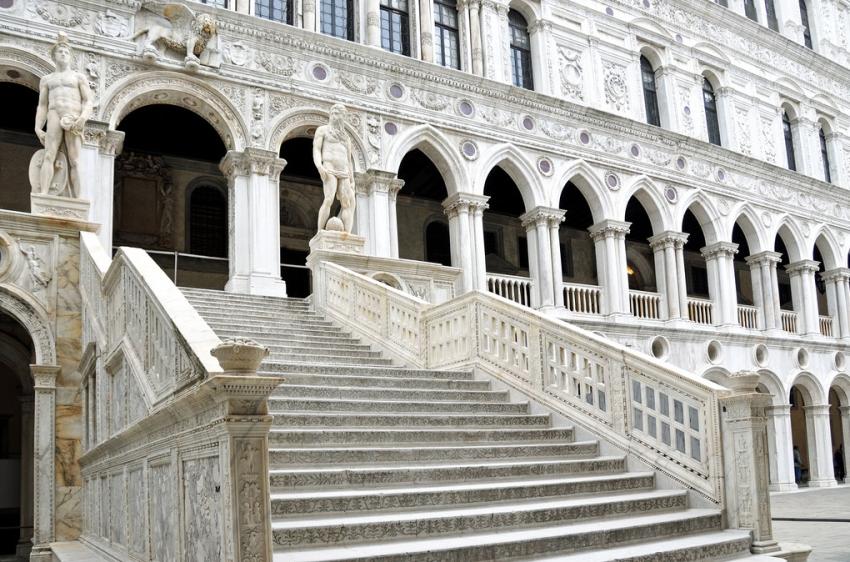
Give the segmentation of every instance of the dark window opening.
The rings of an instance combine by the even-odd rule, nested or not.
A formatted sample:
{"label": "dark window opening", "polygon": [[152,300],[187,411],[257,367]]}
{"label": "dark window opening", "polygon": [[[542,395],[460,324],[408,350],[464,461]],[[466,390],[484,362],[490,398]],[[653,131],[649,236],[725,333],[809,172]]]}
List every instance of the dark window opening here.
{"label": "dark window opening", "polygon": [[199,186],[192,191],[190,199],[189,252],[197,255],[217,257],[228,257],[228,223],[227,202],[223,193],[217,188],[210,186]]}
{"label": "dark window opening", "polygon": [[821,156],[825,181],[831,184],[830,164],[827,143],[823,127],[819,128],[819,137]]}
{"label": "dark window opening", "polygon": [[408,5],[406,0],[381,0],[380,5],[381,29],[381,40],[382,48],[390,52],[410,56],[410,41],[409,26]]}
{"label": "dark window opening", "polygon": [[791,123],[786,110],[784,111],[782,117],[782,121],[784,140],[788,169],[796,172],[796,164],[793,139],[793,133]]}
{"label": "dark window opening", "polygon": [[660,115],[655,77],[655,73],[650,62],[645,56],[640,56],[640,62],[642,83],[645,106],[647,123],[655,126],[660,126]]}
{"label": "dark window opening", "polygon": [[708,79],[704,77],[702,90],[703,96],[707,127],[709,142],[716,145],[721,146],[721,140],[717,106],[715,93],[713,87]]}
{"label": "dark window opening", "polygon": [[353,0],[321,0],[320,14],[321,20],[321,29],[322,33],[336,37],[349,40],[354,40],[353,10]]}
{"label": "dark window opening", "polygon": [[799,7],[803,29],[804,43],[807,48],[813,49],[813,45],[808,14],[808,9],[805,0],[799,0]]}
{"label": "dark window opening", "polygon": [[485,230],[483,235],[485,255],[493,255],[503,257],[498,242],[498,233],[495,231]]}
{"label": "dark window opening", "polygon": [[460,70],[458,14],[456,0],[434,0],[435,37],[434,35],[436,62],[443,66]]}
{"label": "dark window opening", "polygon": [[527,237],[523,236],[517,237],[517,243],[519,262],[519,268],[524,269],[528,271],[530,268],[529,262],[528,245]]}
{"label": "dark window opening", "polygon": [[256,0],[255,5],[255,15],[262,18],[293,25],[293,12],[291,0]]}
{"label": "dark window opening", "polygon": [[451,253],[449,229],[447,224],[439,221],[433,221],[426,228],[426,261],[433,263],[438,263],[447,266],[451,266]]}
{"label": "dark window opening", "polygon": [[528,30],[528,25],[524,17],[518,12],[510,9],[509,16],[510,40],[512,71],[512,81],[515,86],[531,90],[533,89],[533,78],[531,54],[530,38]]}
{"label": "dark window opening", "polygon": [[767,20],[768,27],[772,30],[778,32],[779,30],[778,20],[776,12],[774,0],[765,0],[765,5]]}
{"label": "dark window opening", "polygon": [[756,8],[754,0],[744,0],[744,4],[745,14],[747,18],[753,21],[758,22],[758,17]]}

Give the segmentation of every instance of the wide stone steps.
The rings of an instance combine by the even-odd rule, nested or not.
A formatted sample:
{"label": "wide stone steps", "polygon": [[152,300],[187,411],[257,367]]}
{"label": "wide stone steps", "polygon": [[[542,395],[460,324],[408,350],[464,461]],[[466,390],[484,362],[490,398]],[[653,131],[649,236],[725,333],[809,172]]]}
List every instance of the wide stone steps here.
{"label": "wide stone steps", "polygon": [[280,447],[270,446],[270,464],[274,469],[286,465],[306,465],[310,464],[331,465],[342,463],[361,464],[373,462],[401,462],[434,461],[449,459],[497,459],[514,458],[588,456],[598,453],[598,443],[594,441],[577,441],[573,442],[548,442],[544,443],[532,442],[485,444],[442,445],[428,444],[349,447],[334,446],[312,447]]}
{"label": "wide stone steps", "polygon": [[480,414],[472,415],[450,414],[404,414],[388,413],[372,414],[350,413],[321,413],[311,412],[271,411],[275,425],[294,427],[339,428],[360,428],[370,427],[377,428],[390,427],[423,428],[454,427],[458,428],[521,427],[549,427],[551,418],[547,415],[494,415]]}
{"label": "wide stone steps", "polygon": [[597,456],[592,458],[552,459],[540,459],[482,460],[459,462],[405,465],[401,464],[390,464],[382,465],[375,463],[367,467],[293,468],[271,469],[270,474],[271,488],[280,490],[300,487],[315,488],[366,486],[383,486],[402,483],[417,484],[460,481],[473,481],[566,475],[619,473],[625,470],[625,456]]}
{"label": "wide stone steps", "polygon": [[598,440],[576,435],[572,427],[553,426],[549,414],[532,414],[529,402],[512,402],[509,395],[467,371],[441,371],[400,367],[359,339],[313,312],[308,302],[264,297],[235,296],[214,291],[186,290],[187,297],[221,338],[251,338],[271,350],[259,373],[284,376],[285,381],[271,395],[268,407],[274,423],[269,433],[269,481],[271,486],[272,530],[276,562],[335,561],[464,562],[510,560],[674,562],[747,557],[750,538],[746,533],[723,531],[720,510],[690,508],[685,490],[658,489],[654,472],[630,470],[624,455],[601,454]]}
{"label": "wide stone steps", "polygon": [[497,428],[475,429],[448,428],[444,429],[404,428],[337,429],[321,428],[322,429],[280,428],[275,427],[270,431],[269,438],[270,444],[282,446],[297,445],[322,445],[326,444],[341,445],[366,443],[373,446],[381,444],[442,443],[474,443],[530,441],[571,441],[574,437],[573,428]]}
{"label": "wide stone steps", "polygon": [[[477,562],[514,559],[554,553],[573,553],[591,548],[607,547],[642,540],[651,540],[719,529],[722,519],[718,509],[687,509],[630,517],[573,521],[567,523],[562,520],[557,524],[515,528],[486,528],[486,532],[455,534],[443,537],[426,535],[408,535],[415,540],[385,540],[383,535],[375,535],[371,544],[305,549],[297,549],[277,541],[291,535],[278,535],[278,531],[287,532],[289,521],[273,523],[274,545],[289,547],[275,554],[275,562],[356,561]],[[335,544],[334,537],[326,535],[328,540],[323,544]],[[411,531],[419,530],[414,520],[410,526]],[[484,514],[484,522],[497,518]],[[512,512],[508,511],[505,515],[510,518]],[[319,531],[314,534],[325,535]]]}
{"label": "wide stone steps", "polygon": [[335,513],[350,512],[367,509],[371,511],[443,506],[457,506],[463,504],[546,498],[638,490],[650,490],[654,485],[654,474],[650,472],[624,474],[507,481],[464,482],[434,485],[422,485],[415,488],[379,488],[350,490],[304,491],[273,493],[271,497],[273,516],[283,518],[300,517],[304,514]]}

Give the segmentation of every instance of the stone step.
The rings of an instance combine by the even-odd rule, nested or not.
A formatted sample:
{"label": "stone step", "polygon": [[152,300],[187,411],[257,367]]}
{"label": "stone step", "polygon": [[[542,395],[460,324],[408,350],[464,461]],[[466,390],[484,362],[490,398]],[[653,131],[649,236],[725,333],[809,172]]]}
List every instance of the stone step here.
{"label": "stone step", "polygon": [[403,463],[452,459],[492,459],[573,456],[591,456],[598,453],[598,441],[574,441],[564,442],[506,443],[450,445],[421,444],[414,446],[394,446],[328,447],[270,447],[270,461],[273,468],[278,468],[290,465],[333,465],[339,463],[363,464],[378,462],[396,462]]}
{"label": "stone step", "polygon": [[363,562],[367,561],[394,562],[479,562],[522,558],[527,559],[535,555],[577,552],[591,548],[606,547],[610,548],[627,543],[649,539],[660,539],[718,530],[721,524],[720,511],[711,509],[689,509],[687,510],[632,517],[622,517],[584,522],[541,526],[530,528],[489,530],[488,532],[466,533],[460,538],[453,536],[434,538],[417,537],[407,540],[377,542],[369,544],[322,547],[306,549],[287,547],[277,542],[276,528],[281,523],[274,523],[275,539],[274,562],[331,562],[336,561]]}
{"label": "stone step", "polygon": [[325,325],[331,324],[322,316],[308,311],[288,310],[277,310],[270,307],[258,308],[254,310],[246,309],[240,305],[235,306],[222,304],[223,305],[193,305],[198,312],[204,317],[215,319],[229,318],[238,321],[255,320],[260,323],[277,321],[295,323],[321,323]]}
{"label": "stone step", "polygon": [[[308,346],[304,347],[284,345],[275,345],[273,346],[268,346],[272,354],[278,356],[295,356],[308,354],[310,358],[329,357],[359,358],[376,359],[383,359],[381,351],[375,351],[368,347],[361,345],[354,349],[340,349],[335,346]],[[315,363],[320,363],[320,359],[315,359]]]}
{"label": "stone step", "polygon": [[238,293],[231,293],[219,290],[194,288],[180,287],[181,292],[188,298],[194,299],[230,302],[253,303],[274,303],[283,305],[302,306],[309,306],[310,302],[306,299],[268,296],[250,295]]}
{"label": "stone step", "polygon": [[396,377],[386,376],[377,376],[330,374],[326,375],[321,374],[286,373],[286,384],[333,387],[335,386],[387,388],[414,389],[472,390],[486,391],[491,389],[490,381],[440,379]]}
{"label": "stone step", "polygon": [[270,410],[275,411],[308,412],[315,411],[324,413],[329,412],[390,413],[456,413],[527,414],[529,409],[528,403],[513,403],[502,401],[462,401],[396,400],[357,399],[321,397],[308,398],[300,397],[277,397],[273,395],[269,400]]}
{"label": "stone step", "polygon": [[324,489],[331,487],[375,486],[408,483],[458,482],[466,481],[553,476],[571,474],[610,474],[623,472],[625,468],[625,457],[607,456],[599,456],[591,458],[563,459],[546,459],[499,461],[476,461],[439,464],[390,465],[374,464],[366,467],[294,468],[274,469],[270,471],[270,482],[273,489],[286,490],[296,487],[314,487]]}
{"label": "stone step", "polygon": [[401,367],[365,367],[359,366],[337,367],[299,363],[294,365],[280,362],[264,362],[264,372],[272,372],[276,374],[311,373],[327,375],[360,375],[372,377],[377,377],[381,376],[407,378],[424,378],[462,380],[474,380],[474,373],[467,371],[441,370],[430,370]]}
{"label": "stone step", "polygon": [[639,490],[648,491],[654,487],[654,472],[641,472],[613,475],[573,476],[515,481],[469,481],[449,484],[421,485],[414,488],[375,488],[344,490],[280,492],[271,494],[272,517],[277,519],[302,517],[307,514],[345,513],[351,515],[357,512],[439,507],[457,508],[463,505],[533,499],[564,499],[568,496],[587,494],[612,493],[616,494]]}
{"label": "stone step", "polygon": [[535,415],[503,415],[485,414],[469,415],[447,414],[391,414],[327,413],[319,412],[297,413],[285,410],[275,411],[273,403],[270,412],[273,416],[275,426],[298,427],[335,428],[346,427],[350,428],[363,427],[395,427],[428,428],[443,427],[452,428],[523,427],[549,427],[551,422],[549,414]]}
{"label": "stone step", "polygon": [[291,341],[281,337],[277,342],[261,341],[261,339],[251,338],[268,348],[273,353],[291,354],[303,351],[328,353],[335,354],[342,354],[354,356],[360,356],[357,354],[368,354],[364,356],[380,357],[381,353],[373,350],[369,345],[360,343],[336,343],[304,341]]}
{"label": "stone step", "polygon": [[283,332],[269,331],[261,332],[257,330],[238,330],[222,328],[215,330],[216,334],[223,339],[228,337],[233,338],[247,338],[262,342],[276,343],[285,341],[289,344],[305,343],[319,345],[329,345],[334,346],[340,344],[363,344],[362,340],[358,338],[347,336],[341,333],[329,335],[309,334],[297,334],[290,331]]}
{"label": "stone step", "polygon": [[327,321],[317,318],[306,318],[299,315],[291,318],[281,317],[258,318],[250,315],[245,316],[223,312],[213,314],[207,313],[201,315],[210,325],[229,326],[235,325],[248,327],[253,326],[266,329],[278,329],[284,332],[292,328],[301,329],[321,329],[342,332],[338,327]]}
{"label": "stone step", "polygon": [[299,429],[273,427],[270,432],[269,437],[270,446],[315,446],[328,444],[337,445],[348,445],[367,444],[371,446],[420,443],[442,443],[456,445],[470,443],[509,442],[533,442],[572,441],[574,437],[574,428],[495,428],[473,429],[449,428],[441,429],[403,428],[384,429],[372,428],[367,429],[355,428],[351,429],[345,428],[334,429],[324,428],[315,429],[311,428]]}
{"label": "stone step", "polygon": [[[490,402],[507,401],[509,397],[508,391],[480,391],[458,390],[384,388],[374,387],[328,387],[308,385],[291,385],[284,382],[273,391],[272,396],[280,398],[320,398],[390,400],[421,402],[422,401],[479,401]],[[316,359],[317,363],[322,359]]]}
{"label": "stone step", "polygon": [[272,361],[290,362],[294,363],[301,362],[313,364],[336,365],[345,365],[390,366],[393,364],[391,359],[380,357],[361,357],[345,355],[334,355],[309,353],[295,354],[271,353],[268,359]]}

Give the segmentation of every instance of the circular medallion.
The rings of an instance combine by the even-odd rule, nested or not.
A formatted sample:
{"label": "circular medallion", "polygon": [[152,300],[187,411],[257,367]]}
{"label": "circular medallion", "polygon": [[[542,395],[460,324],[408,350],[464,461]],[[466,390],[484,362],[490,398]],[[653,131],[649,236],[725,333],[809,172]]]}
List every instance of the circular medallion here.
{"label": "circular medallion", "polygon": [[614,11],[613,8],[609,7],[606,7],[605,12],[608,16],[612,16],[614,15]]}
{"label": "circular medallion", "polygon": [[389,90],[389,94],[392,98],[397,99],[401,99],[404,94],[404,87],[399,84],[395,83],[390,86]]}
{"label": "circular medallion", "polygon": [[545,157],[541,157],[538,161],[538,168],[541,173],[546,176],[550,176],[553,170],[553,166],[552,161]]}
{"label": "circular medallion", "polygon": [[582,144],[586,145],[590,143],[591,138],[589,133],[585,131],[582,131],[579,136],[579,140]]}
{"label": "circular medallion", "polygon": [[726,173],[723,168],[718,168],[716,172],[716,176],[717,180],[722,182],[725,181],[726,177]]}
{"label": "circular medallion", "polygon": [[461,151],[464,157],[470,160],[474,160],[478,156],[478,152],[477,145],[472,141],[467,140],[462,142],[461,147]]}
{"label": "circular medallion", "polygon": [[605,182],[608,187],[613,191],[619,190],[620,186],[620,180],[617,174],[613,172],[607,172],[605,175]]}
{"label": "circular medallion", "polygon": [[323,81],[327,79],[328,75],[328,69],[324,66],[320,64],[317,64],[313,66],[311,74],[312,74],[313,78],[319,81]]}
{"label": "circular medallion", "polygon": [[680,156],[681,157],[678,157],[676,161],[676,165],[679,170],[684,170],[686,166],[686,162],[685,158]]}
{"label": "circular medallion", "polygon": [[533,118],[529,116],[525,116],[522,120],[522,124],[523,128],[529,131],[533,130],[535,126],[535,124]]}
{"label": "circular medallion", "polygon": [[21,75],[20,72],[14,69],[10,69],[6,71],[6,74],[9,78],[16,79],[20,78]]}
{"label": "circular medallion", "polygon": [[458,110],[460,114],[469,117],[474,114],[474,107],[470,101],[466,100],[462,100],[458,105]]}
{"label": "circular medallion", "polygon": [[395,123],[391,122],[387,122],[384,126],[385,132],[391,136],[397,134],[398,130],[397,126]]}
{"label": "circular medallion", "polygon": [[675,203],[678,199],[678,194],[676,188],[672,186],[667,186],[664,190],[664,195],[667,200],[671,203]]}
{"label": "circular medallion", "polygon": [[635,144],[632,144],[630,148],[630,154],[634,157],[639,157],[641,152],[640,149],[639,145]]}

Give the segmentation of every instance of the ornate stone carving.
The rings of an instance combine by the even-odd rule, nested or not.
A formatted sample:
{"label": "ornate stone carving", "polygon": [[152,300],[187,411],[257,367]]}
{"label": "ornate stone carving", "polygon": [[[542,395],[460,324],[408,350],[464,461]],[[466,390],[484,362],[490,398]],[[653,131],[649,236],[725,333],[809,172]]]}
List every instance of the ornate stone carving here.
{"label": "ornate stone carving", "polygon": [[54,25],[71,28],[81,27],[89,24],[89,15],[84,11],[72,6],[66,4],[43,1],[38,1],[30,4],[29,9],[30,13],[37,15],[42,19]]}
{"label": "ornate stone carving", "polygon": [[450,105],[451,101],[447,96],[443,96],[429,91],[421,90],[412,90],[412,97],[423,107],[435,111],[441,111],[445,109]]}
{"label": "ornate stone carving", "polygon": [[617,111],[626,111],[629,109],[628,88],[626,77],[626,70],[624,66],[610,62],[603,63],[604,73],[604,86],[606,103],[612,108]]}
{"label": "ornate stone carving", "polygon": [[221,537],[223,509],[221,491],[221,474],[219,464],[219,458],[215,456],[187,460],[183,461],[183,491],[186,516],[185,520],[184,539],[186,560],[190,562],[203,562],[222,559],[221,544],[220,540],[211,540],[211,537]]}
{"label": "ornate stone carving", "polygon": [[776,163],[776,151],[772,120],[768,118],[762,118],[761,137],[765,160],[771,163]]}
{"label": "ornate stone carving", "polygon": [[690,134],[694,132],[694,122],[691,107],[690,108],[691,93],[690,89],[686,87],[679,87],[679,94],[682,110],[682,123],[685,130]]}
{"label": "ornate stone carving", "polygon": [[251,136],[256,142],[262,139],[264,135],[265,109],[265,91],[258,89],[253,93],[251,113],[252,117],[251,132]]}
{"label": "ornate stone carving", "polygon": [[258,55],[258,63],[266,71],[279,76],[288,77],[292,76],[297,70],[294,62],[291,57],[280,55],[276,55],[261,51]]}
{"label": "ornate stone carving", "polygon": [[245,66],[251,59],[253,50],[246,46],[240,42],[234,42],[226,45],[223,50],[223,57],[224,61],[238,66]]}
{"label": "ornate stone carving", "polygon": [[218,68],[221,62],[216,22],[211,15],[205,13],[195,14],[188,6],[181,4],[161,4],[147,1],[135,18],[136,30],[132,38],[138,42],[138,52],[147,62],[154,62],[170,50],[185,54],[184,63],[187,69],[196,70],[202,65]]}
{"label": "ornate stone carving", "polygon": [[559,55],[559,60],[560,77],[562,94],[567,98],[576,101],[584,101],[583,88],[583,70],[581,62],[581,53],[563,47],[558,49]]}
{"label": "ornate stone carving", "polygon": [[752,156],[752,145],[750,132],[749,115],[749,108],[741,107],[735,107],[735,114],[737,134],[739,149],[742,153],[748,156]]}
{"label": "ornate stone carving", "polygon": [[43,259],[39,256],[35,246],[31,244],[25,245],[19,240],[19,247],[21,252],[25,257],[31,281],[31,287],[34,294],[47,289],[52,279],[52,274],[46,266]]}
{"label": "ornate stone carving", "polygon": [[108,9],[103,12],[99,13],[95,21],[94,28],[98,33],[107,37],[118,38],[127,36],[129,29],[129,23],[128,19],[115,13],[112,10]]}
{"label": "ornate stone carving", "polygon": [[378,90],[378,81],[371,77],[359,73],[342,71],[338,73],[340,83],[347,89],[353,92],[365,95],[372,95]]}

